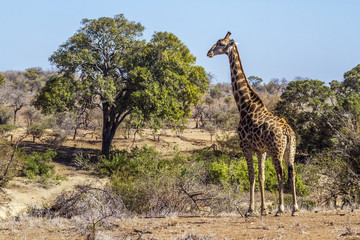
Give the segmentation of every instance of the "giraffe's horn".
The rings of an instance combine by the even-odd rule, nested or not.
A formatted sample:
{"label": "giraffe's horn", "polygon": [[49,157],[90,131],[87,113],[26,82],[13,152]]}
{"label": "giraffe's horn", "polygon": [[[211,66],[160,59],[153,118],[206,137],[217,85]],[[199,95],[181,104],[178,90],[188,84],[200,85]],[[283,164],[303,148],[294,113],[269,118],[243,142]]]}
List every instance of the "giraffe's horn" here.
{"label": "giraffe's horn", "polygon": [[229,37],[231,34],[232,33],[228,31],[228,32],[225,37],[225,39],[229,39]]}

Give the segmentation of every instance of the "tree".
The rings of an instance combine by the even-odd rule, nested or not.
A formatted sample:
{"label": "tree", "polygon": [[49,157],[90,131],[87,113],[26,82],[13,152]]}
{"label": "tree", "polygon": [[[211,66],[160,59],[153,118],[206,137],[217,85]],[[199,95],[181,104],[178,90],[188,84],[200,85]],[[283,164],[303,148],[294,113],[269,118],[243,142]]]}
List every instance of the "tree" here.
{"label": "tree", "polygon": [[28,79],[30,80],[34,80],[39,77],[43,74],[43,70],[39,67],[34,67],[32,68],[27,68],[24,73],[24,76]]}
{"label": "tree", "polygon": [[349,71],[348,71],[344,73],[344,77],[343,86],[344,86],[346,90],[354,91],[358,93],[360,93],[360,64],[358,65]]}
{"label": "tree", "polygon": [[39,123],[35,123],[27,127],[27,134],[33,136],[33,143],[34,143],[36,138],[40,139],[43,135],[44,134],[47,127],[46,124]]}
{"label": "tree", "polygon": [[347,121],[351,121],[353,123],[356,130],[359,129],[360,119],[360,64],[350,70],[344,73],[344,82],[332,81],[330,84],[333,92],[336,97],[337,111],[342,112],[341,116],[347,117]]}
{"label": "tree", "polygon": [[28,86],[29,86],[31,92],[36,91],[38,91],[41,87],[42,84],[41,77],[42,76],[44,75],[44,71],[39,67],[33,67],[31,68],[27,68],[25,72],[24,73],[25,78],[26,76]]}
{"label": "tree", "polygon": [[3,73],[6,78],[6,83],[1,86],[0,96],[0,100],[3,105],[9,106],[13,108],[13,124],[16,124],[17,117],[19,111],[25,107],[30,103],[30,99],[32,98],[34,94],[28,91],[27,92],[28,86],[26,80],[24,76],[21,72],[8,71]]}
{"label": "tree", "polygon": [[218,98],[222,97],[222,93],[223,95],[221,87],[218,85],[216,85],[211,88],[210,89],[210,93],[209,91],[210,96],[214,99],[220,99]]}
{"label": "tree", "polygon": [[[154,126],[160,126],[162,120],[179,123],[183,117],[188,116],[190,112],[190,107],[198,103],[203,92],[207,89],[208,82],[204,68],[195,65],[195,58],[188,49],[175,35],[165,32],[159,32],[154,34],[150,42],[139,40],[144,28],[140,23],[130,22],[121,14],[112,18],[86,19],[82,21],[82,27],[71,37],[50,57],[50,61],[59,69],[61,78],[67,79],[69,89],[66,102],[56,104],[61,107],[57,111],[65,108],[69,110],[79,106],[90,108],[96,106],[101,108],[103,117],[102,144],[102,153],[108,155],[112,140],[119,125],[126,117],[133,113],[141,117],[142,122],[152,122]],[[47,98],[47,91],[52,92],[50,87],[45,86],[49,91],[42,90],[34,104],[43,109],[49,109],[49,103],[54,102],[57,95]],[[54,80],[57,85],[62,83],[58,80]]]}
{"label": "tree", "polygon": [[247,78],[249,79],[248,80],[250,84],[252,87],[256,87],[260,85],[263,81],[264,80],[259,77],[255,76],[251,76]]}
{"label": "tree", "polygon": [[14,126],[16,124],[17,116],[18,111],[22,109],[24,106],[28,104],[29,100],[27,97],[25,92],[21,90],[11,90],[9,93],[8,97],[8,101],[13,108],[13,122]]}
{"label": "tree", "polygon": [[320,151],[331,146],[331,139],[333,135],[333,131],[329,128],[328,123],[329,118],[332,118],[332,110],[334,106],[329,101],[333,95],[333,94],[330,88],[324,85],[324,82],[317,80],[306,79],[306,80],[293,81],[289,83],[285,91],[281,96],[281,100],[277,104],[275,110],[276,114],[284,117],[294,130],[296,132],[298,144],[298,150],[307,153],[315,151]]}
{"label": "tree", "polygon": [[333,80],[330,84],[334,97],[333,102],[335,106],[331,119],[328,120],[328,125],[334,133],[333,141],[334,143],[332,148],[322,153],[318,160],[323,172],[330,181],[326,181],[325,185],[329,190],[332,197],[341,196],[343,205],[348,204],[354,206],[360,203],[360,192],[359,188],[360,184],[360,131],[359,127],[360,115],[360,65],[358,65],[344,74],[344,81],[341,82]]}

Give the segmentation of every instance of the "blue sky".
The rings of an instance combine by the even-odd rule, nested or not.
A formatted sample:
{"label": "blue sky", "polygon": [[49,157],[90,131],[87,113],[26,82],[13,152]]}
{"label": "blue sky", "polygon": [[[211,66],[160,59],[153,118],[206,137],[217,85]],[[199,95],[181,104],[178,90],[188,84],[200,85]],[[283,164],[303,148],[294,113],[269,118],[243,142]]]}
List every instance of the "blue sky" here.
{"label": "blue sky", "polygon": [[167,1],[163,0],[100,0],[64,0],[60,1],[40,0],[13,0],[0,2],[0,71],[11,70],[23,70],[29,67],[41,67],[46,70],[53,69],[48,60],[51,54],[80,28],[80,23],[83,18],[111,17],[122,12],[128,20],[139,22],[145,26],[144,38],[148,40],[155,31],[166,31],[174,33],[186,44],[197,59],[197,64],[203,66],[207,72],[214,74],[217,82],[229,82],[230,74],[227,56],[217,56],[211,59],[206,57],[206,53],[218,39],[224,37],[227,31],[232,31],[231,37],[237,42],[244,69],[247,76],[255,75],[261,77],[267,82],[273,78],[292,80],[297,76],[313,78],[328,82],[332,80],[343,80],[343,74],[360,63],[360,1],[354,0],[304,0],[300,1],[278,0],[230,0],[226,1],[198,0]]}

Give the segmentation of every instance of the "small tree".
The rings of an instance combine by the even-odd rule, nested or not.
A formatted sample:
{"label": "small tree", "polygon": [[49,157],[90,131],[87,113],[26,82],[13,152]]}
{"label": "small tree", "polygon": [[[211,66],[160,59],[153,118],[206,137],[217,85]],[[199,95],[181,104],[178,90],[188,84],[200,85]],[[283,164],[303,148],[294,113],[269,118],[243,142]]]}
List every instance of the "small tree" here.
{"label": "small tree", "polygon": [[27,126],[29,126],[33,124],[35,122],[39,121],[41,119],[41,115],[40,112],[33,107],[32,106],[28,106],[23,112],[23,114],[27,121]]}
{"label": "small tree", "polygon": [[210,89],[210,96],[214,99],[220,99],[218,98],[222,97],[222,90],[220,86],[218,85],[216,85],[211,88]]}
{"label": "small tree", "polygon": [[250,84],[252,87],[256,87],[260,85],[263,81],[263,79],[259,77],[255,76],[251,76],[247,78],[249,79],[248,80]]}
{"label": "small tree", "polygon": [[11,117],[11,112],[8,108],[1,106],[0,107],[0,125],[5,124],[7,124],[9,120]]}
{"label": "small tree", "polygon": [[35,142],[36,138],[40,139],[43,135],[44,134],[46,129],[46,125],[44,124],[39,123],[35,123],[31,125],[27,128],[27,131],[28,135],[32,135],[33,139],[33,143]]}

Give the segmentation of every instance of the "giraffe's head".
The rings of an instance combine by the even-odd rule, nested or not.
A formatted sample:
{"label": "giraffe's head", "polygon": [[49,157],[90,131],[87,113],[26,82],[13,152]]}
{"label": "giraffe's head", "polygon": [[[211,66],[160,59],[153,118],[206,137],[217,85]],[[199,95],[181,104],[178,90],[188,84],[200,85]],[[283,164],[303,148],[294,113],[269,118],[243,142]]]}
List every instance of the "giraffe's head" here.
{"label": "giraffe's head", "polygon": [[230,50],[235,44],[234,40],[230,39],[229,38],[229,37],[231,33],[229,32],[228,32],[225,37],[226,38],[220,39],[218,40],[209,51],[208,50],[207,56],[211,58],[212,57],[216,55],[224,54],[228,55],[228,54]]}

